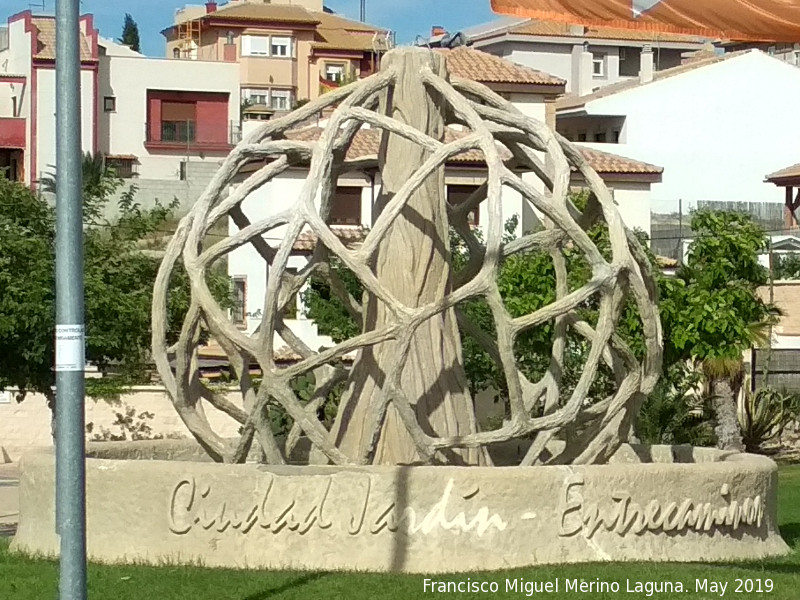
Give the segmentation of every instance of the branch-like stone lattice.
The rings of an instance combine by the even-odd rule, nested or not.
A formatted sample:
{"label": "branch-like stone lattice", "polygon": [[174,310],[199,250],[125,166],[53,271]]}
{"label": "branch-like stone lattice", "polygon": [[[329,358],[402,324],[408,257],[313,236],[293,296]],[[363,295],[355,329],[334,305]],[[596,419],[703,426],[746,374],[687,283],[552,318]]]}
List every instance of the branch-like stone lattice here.
{"label": "branch-like stone lattice", "polygon": [[[609,191],[575,146],[480,83],[448,78],[442,54],[409,47],[386,54],[380,73],[329,93],[282,118],[267,123],[235,148],[178,228],[168,246],[155,284],[153,310],[153,355],[165,387],[187,428],[215,461],[243,462],[255,441],[267,463],[282,463],[301,437],[308,437],[317,461],[341,465],[379,462],[489,464],[486,447],[526,436],[534,439],[522,465],[605,462],[627,438],[637,409],[660,377],[661,332],[649,262],[635,237],[625,228]],[[422,412],[424,396],[442,383],[463,389],[465,377],[423,364],[425,353],[442,344],[463,372],[458,328],[475,340],[502,369],[507,383],[509,416],[497,430],[480,431],[469,399],[447,391],[455,407],[469,404],[470,417],[451,428],[438,426]],[[269,266],[263,314],[258,330],[251,337],[234,325],[209,291],[206,274],[215,262],[249,244]],[[409,303],[387,279],[387,240],[412,229],[435,247],[450,223],[470,250],[467,266],[450,275],[449,250],[433,249],[434,262],[419,266],[436,272],[438,293]],[[331,291],[364,326],[358,336],[317,353],[283,323],[283,310],[312,275],[329,281]],[[359,247],[347,247],[328,225],[338,176],[366,166],[377,168],[389,189],[370,230]],[[496,278],[503,259],[535,249],[546,252],[553,258],[557,299],[532,313],[514,319],[504,305]],[[449,160],[466,151],[481,151],[486,165],[486,182],[462,205],[420,216],[419,201],[441,202],[435,184]],[[289,169],[306,164],[310,172],[297,199],[275,198],[286,203],[281,212],[251,223],[241,207],[246,197]],[[241,405],[222,399],[203,384],[199,372],[200,332],[205,328],[225,352],[239,384]],[[520,370],[513,350],[519,335],[546,322],[554,322],[554,340],[548,369],[540,381],[529,381]],[[502,190],[515,190],[539,217],[541,229],[506,244],[503,239]],[[171,274],[181,262],[191,282],[191,305],[176,344],[167,345],[167,304]],[[633,298],[642,322],[645,350],[641,363],[615,329],[628,297]],[[360,412],[342,407],[331,431],[316,416],[329,390],[344,381],[347,388],[343,404],[369,389]],[[568,390],[562,379],[569,332],[583,339],[589,350],[577,383]],[[382,131],[381,156],[349,161],[346,152],[364,126]],[[286,268],[297,238],[310,230],[318,241],[307,266],[295,274]],[[241,439],[233,443],[214,432],[203,410],[221,410],[241,424]],[[481,297],[491,310],[495,334],[483,331],[458,308],[459,303]],[[591,278],[577,289],[569,289],[565,251],[580,252],[591,268]],[[323,111],[334,108],[318,141],[295,141],[289,132]],[[594,404],[586,400],[603,363],[615,374],[616,393]],[[270,406],[284,409],[294,423],[282,453],[266,413]],[[331,264],[333,257],[353,273],[366,291],[365,303],[350,296]],[[583,214],[569,201],[571,170],[579,172],[592,196]],[[240,232],[209,246],[206,232],[220,219],[230,219]],[[400,143],[418,149],[420,158],[408,175],[395,170]],[[586,231],[600,219],[607,224],[611,250],[604,257]],[[275,364],[275,333],[301,358],[289,367]],[[295,378],[312,372],[317,387],[310,399],[301,400],[290,385]],[[399,456],[382,447],[389,425],[399,431],[410,452]],[[485,242],[468,225],[469,212],[486,202]],[[430,387],[409,385],[408,370],[435,368]],[[422,93],[428,102],[422,115],[407,115],[401,99],[407,95],[417,107]],[[596,323],[589,324],[578,312],[589,300],[598,307]],[[443,125],[457,125],[462,133],[446,143]],[[555,456],[544,448],[554,437],[566,440]],[[357,351],[356,365],[348,373],[341,359]],[[343,441],[348,426],[361,431],[352,445]],[[269,245],[264,235],[281,231],[281,244]],[[239,171],[248,163],[265,164],[245,177]],[[364,381],[367,355],[375,359],[367,376],[380,384]],[[259,385],[250,378],[253,364],[263,373]],[[357,414],[359,423],[347,422],[348,415]],[[432,322],[441,338],[432,339]],[[440,112],[440,123],[428,113]],[[517,168],[507,165],[509,154]]]}

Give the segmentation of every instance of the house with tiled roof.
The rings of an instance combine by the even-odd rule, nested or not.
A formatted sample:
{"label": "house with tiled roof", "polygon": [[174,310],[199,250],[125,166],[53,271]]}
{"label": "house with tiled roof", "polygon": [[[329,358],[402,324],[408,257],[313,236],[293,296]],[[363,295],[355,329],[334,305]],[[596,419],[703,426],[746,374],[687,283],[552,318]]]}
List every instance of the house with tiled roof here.
{"label": "house with tiled roof", "polygon": [[291,110],[298,101],[315,99],[327,89],[353,77],[363,77],[377,70],[381,55],[391,47],[392,40],[388,31],[336,15],[326,10],[321,0],[231,0],[223,5],[211,0],[203,6],[188,6],[176,12],[175,22],[161,32],[166,38],[166,57],[170,59],[215,61],[237,63],[240,69],[241,100],[247,105],[259,107],[250,113],[260,115]]}
{"label": "house with tiled roof", "polygon": [[[166,205],[177,198],[183,210],[194,202],[224,157],[238,140],[240,125],[239,67],[234,63],[203,61],[182,62],[145,56],[126,46],[105,38],[94,27],[92,14],[80,17],[81,99],[82,151],[104,156],[107,165],[114,168],[118,176],[137,186],[137,202],[149,207],[157,200]],[[10,17],[0,52],[0,167],[7,176],[33,186],[44,176],[52,173],[56,165],[55,144],[55,44],[56,22],[54,17],[24,12]],[[113,217],[118,208],[113,198],[107,205],[108,217]]]}
{"label": "house with tiled roof", "polygon": [[[547,73],[518,65],[472,48],[461,47],[452,50],[438,49],[443,53],[451,76],[479,81],[497,93],[503,95],[529,116],[543,121],[555,116],[548,109],[564,91],[564,80]],[[355,134],[346,157],[359,166],[338,178],[329,223],[345,245],[356,246],[362,239],[364,229],[372,226],[374,202],[382,190],[378,161],[382,132],[365,126]],[[663,176],[661,167],[588,148],[582,148],[583,155],[612,189],[622,217],[629,227],[649,230],[650,218],[649,188]],[[261,319],[268,275],[261,257],[248,245],[236,249],[228,257],[228,270],[235,283],[237,306],[231,315],[235,324],[250,334],[255,330]],[[242,204],[242,209],[250,223],[260,221],[286,209],[286,202],[298,198],[308,173],[308,166],[297,165],[251,193]],[[448,203],[456,204],[465,200],[485,182],[487,174],[484,154],[478,150],[470,150],[451,157],[445,168],[445,192]],[[517,235],[539,226],[537,215],[515,190],[504,185],[502,195],[503,219],[518,217]],[[319,335],[315,324],[304,316],[302,301],[298,299],[285,323],[312,348],[333,344],[332,340]],[[289,268],[302,269],[307,263],[316,243],[315,235],[305,232],[294,242]],[[319,122],[287,132],[286,138],[315,144],[320,138],[326,120],[322,118]],[[533,185],[541,184],[532,173],[527,173],[504,146],[499,145],[498,150],[505,163]],[[473,226],[481,230],[488,222],[487,203],[483,203],[468,216]],[[453,125],[445,130],[444,142],[452,142],[467,134]],[[284,232],[279,228],[268,233],[263,239],[275,247],[280,243]],[[572,184],[576,189],[586,184],[578,173],[572,173]],[[245,166],[243,177],[264,165],[263,161]],[[238,223],[229,220],[229,234],[239,232]]]}
{"label": "house with tiled roof", "polygon": [[[55,100],[56,94],[55,71],[55,18],[51,16],[37,16],[26,10],[9,18],[0,51],[0,167],[7,177],[30,184],[49,171],[55,162]],[[82,147],[84,151],[96,151],[99,143],[97,132],[98,115],[94,92],[98,82],[98,34],[90,14],[80,18],[80,36],[82,135]]]}
{"label": "house with tiled roof", "polygon": [[[641,68],[660,70],[680,65],[685,54],[701,50],[708,40],[694,36],[605,27],[587,26],[522,18],[502,17],[493,21],[464,29],[458,34],[446,32],[443,27],[433,27],[430,38],[423,43],[436,47],[450,44],[454,39],[521,65],[547,72],[567,81],[567,91],[582,95],[619,81],[638,77]],[[642,50],[652,48],[653,54],[643,55]]]}
{"label": "house with tiled roof", "polygon": [[680,202],[685,212],[700,202],[784,202],[784,192],[777,186],[764,184],[765,175],[798,161],[797,141],[800,137],[800,122],[794,102],[786,100],[800,97],[800,69],[757,50],[747,50],[702,58],[667,70],[652,72],[635,80],[617,83],[583,96],[567,95],[557,100],[557,130],[567,138],[606,151],[663,166],[665,170],[662,181],[652,186],[652,199],[654,212],[676,212]]}

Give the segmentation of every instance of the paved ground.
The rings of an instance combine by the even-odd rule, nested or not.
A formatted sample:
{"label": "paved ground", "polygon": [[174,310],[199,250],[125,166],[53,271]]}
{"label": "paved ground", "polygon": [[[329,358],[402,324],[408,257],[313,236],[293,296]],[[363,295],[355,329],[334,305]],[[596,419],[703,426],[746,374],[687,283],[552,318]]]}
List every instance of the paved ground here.
{"label": "paved ground", "polygon": [[19,510],[18,489],[18,469],[15,463],[8,464],[0,464],[0,537],[12,536],[15,533]]}

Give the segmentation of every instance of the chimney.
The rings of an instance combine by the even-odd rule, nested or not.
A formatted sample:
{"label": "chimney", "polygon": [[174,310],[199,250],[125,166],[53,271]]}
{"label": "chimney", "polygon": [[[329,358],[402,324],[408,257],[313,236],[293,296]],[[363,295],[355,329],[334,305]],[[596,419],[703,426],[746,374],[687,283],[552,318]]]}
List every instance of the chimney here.
{"label": "chimney", "polygon": [[441,26],[433,26],[431,30],[431,37],[435,37],[437,36],[444,35],[447,33],[446,29]]}
{"label": "chimney", "polygon": [[654,59],[652,49],[650,45],[646,45],[642,50],[640,57],[640,68],[639,75],[640,83],[648,83],[652,81],[654,77]]}
{"label": "chimney", "polygon": [[205,4],[207,14],[211,13],[216,12],[217,8],[217,3],[214,1],[210,1]]}
{"label": "chimney", "polygon": [[572,52],[572,77],[569,83],[569,92],[581,96],[592,93],[593,89],[593,55],[588,48],[588,41],[580,45],[574,45]]}

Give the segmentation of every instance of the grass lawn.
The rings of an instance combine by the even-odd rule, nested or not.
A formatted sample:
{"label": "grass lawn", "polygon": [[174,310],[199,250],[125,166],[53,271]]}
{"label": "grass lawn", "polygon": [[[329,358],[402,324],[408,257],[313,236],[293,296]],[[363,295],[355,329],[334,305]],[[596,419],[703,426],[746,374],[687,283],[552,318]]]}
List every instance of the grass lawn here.
{"label": "grass lawn", "polygon": [[[89,566],[89,596],[91,600],[268,600],[389,599],[406,600],[425,597],[491,598],[525,598],[525,592],[505,592],[506,579],[522,578],[528,581],[559,581],[559,593],[533,593],[534,597],[561,598],[647,598],[647,593],[626,593],[626,581],[682,582],[688,592],[653,593],[652,597],[662,599],[708,599],[721,597],[719,592],[694,590],[696,578],[727,583],[723,597],[792,600],[800,599],[800,465],[780,469],[779,518],[783,537],[794,550],[792,556],[768,561],[725,565],[614,563],[519,569],[498,573],[440,576],[435,579],[453,581],[495,581],[499,583],[499,593],[423,593],[423,576],[411,576],[214,570],[188,567]],[[0,540],[0,600],[55,600],[57,592],[57,563],[19,558],[7,552],[8,540]],[[565,591],[565,579],[596,580],[620,582],[619,592],[586,592]],[[773,592],[735,592],[736,578],[773,581]]]}

